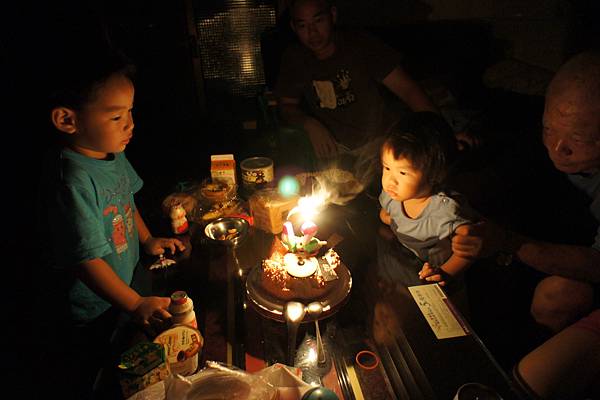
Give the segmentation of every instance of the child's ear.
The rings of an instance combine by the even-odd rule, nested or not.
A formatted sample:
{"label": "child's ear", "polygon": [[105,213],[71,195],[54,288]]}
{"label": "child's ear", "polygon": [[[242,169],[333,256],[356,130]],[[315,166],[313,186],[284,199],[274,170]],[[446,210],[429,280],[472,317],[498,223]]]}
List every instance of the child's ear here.
{"label": "child's ear", "polygon": [[52,110],[51,115],[51,119],[54,126],[59,130],[68,134],[72,134],[76,132],[75,113],[73,110],[65,107],[57,107]]}

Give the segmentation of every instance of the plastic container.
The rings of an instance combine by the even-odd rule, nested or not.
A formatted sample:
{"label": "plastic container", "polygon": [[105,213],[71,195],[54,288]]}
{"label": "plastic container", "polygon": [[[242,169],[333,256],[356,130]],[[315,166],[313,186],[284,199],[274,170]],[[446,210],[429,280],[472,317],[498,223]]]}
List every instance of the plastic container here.
{"label": "plastic container", "polygon": [[192,299],[188,297],[187,293],[184,291],[176,291],[170,296],[171,300],[169,308],[169,312],[172,316],[172,322],[174,325],[179,324],[187,325],[197,329],[198,327],[195,313]]}
{"label": "plastic container", "polygon": [[176,325],[171,328],[161,333],[154,339],[154,343],[162,344],[165,348],[167,358],[171,372],[184,376],[193,375],[198,368],[198,357],[203,346],[204,339],[199,331],[187,325]]}

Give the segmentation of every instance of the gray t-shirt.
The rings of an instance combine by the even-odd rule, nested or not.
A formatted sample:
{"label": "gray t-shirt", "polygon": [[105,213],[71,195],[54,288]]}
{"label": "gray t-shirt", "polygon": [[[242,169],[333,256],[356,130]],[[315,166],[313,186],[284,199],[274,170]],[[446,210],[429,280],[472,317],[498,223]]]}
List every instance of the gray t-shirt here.
{"label": "gray t-shirt", "polygon": [[336,51],[332,56],[324,60],[317,59],[312,52],[298,43],[290,46],[283,54],[280,71],[275,90],[276,96],[300,99],[305,110],[328,128],[338,142],[351,149],[357,148],[365,144],[374,136],[382,135],[397,121],[408,108],[383,85],[382,81],[393,69],[401,64],[401,57],[398,52],[365,32],[355,31],[336,31],[335,35]]}
{"label": "gray t-shirt", "polygon": [[[590,210],[596,221],[600,223],[600,171],[590,176],[580,175],[567,175],[568,179],[572,182],[574,186],[583,191],[591,198]],[[600,252],[600,227],[599,225],[592,247]]]}
{"label": "gray t-shirt", "polygon": [[433,267],[440,267],[452,255],[451,237],[457,227],[461,225],[475,222],[477,218],[476,213],[461,199],[454,193],[452,198],[442,192],[433,195],[427,206],[417,218],[411,218],[407,216],[401,202],[392,199],[386,192],[382,191],[379,198],[380,204],[389,214],[392,220],[391,227],[400,242],[424,262],[428,262]]}

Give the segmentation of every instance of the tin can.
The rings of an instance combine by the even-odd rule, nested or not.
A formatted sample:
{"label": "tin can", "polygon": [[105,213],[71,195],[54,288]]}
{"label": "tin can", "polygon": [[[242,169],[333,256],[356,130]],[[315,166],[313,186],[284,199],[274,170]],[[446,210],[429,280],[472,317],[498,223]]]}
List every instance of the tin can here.
{"label": "tin can", "polygon": [[184,291],[176,291],[170,296],[171,300],[169,308],[169,312],[172,316],[172,320],[173,324],[185,324],[197,329],[198,327],[192,299],[188,297],[187,293]]}
{"label": "tin can", "polygon": [[266,157],[251,157],[242,161],[240,165],[243,185],[248,188],[261,188],[268,185],[273,181],[274,177],[273,160]]}

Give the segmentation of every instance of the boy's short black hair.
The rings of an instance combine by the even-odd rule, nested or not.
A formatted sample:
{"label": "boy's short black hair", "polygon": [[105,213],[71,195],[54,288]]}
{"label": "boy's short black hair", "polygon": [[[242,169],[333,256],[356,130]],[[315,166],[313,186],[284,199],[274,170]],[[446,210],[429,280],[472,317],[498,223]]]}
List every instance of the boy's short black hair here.
{"label": "boy's short black hair", "polygon": [[79,110],[88,103],[93,101],[96,93],[110,77],[116,74],[121,74],[133,81],[135,74],[135,67],[132,61],[123,53],[117,49],[111,47],[107,47],[102,49],[84,50],[68,61],[59,66],[54,66],[53,81],[49,96],[49,109],[61,106]]}
{"label": "boy's short black hair", "polygon": [[412,164],[414,168],[421,171],[425,179],[435,191],[443,184],[451,167],[455,163],[458,153],[456,140],[452,129],[442,116],[432,112],[426,111],[424,112],[413,112],[392,127],[389,134],[384,140],[382,150],[391,150],[395,159],[402,157],[408,159]]}

